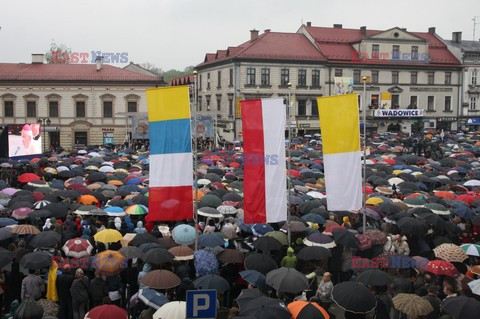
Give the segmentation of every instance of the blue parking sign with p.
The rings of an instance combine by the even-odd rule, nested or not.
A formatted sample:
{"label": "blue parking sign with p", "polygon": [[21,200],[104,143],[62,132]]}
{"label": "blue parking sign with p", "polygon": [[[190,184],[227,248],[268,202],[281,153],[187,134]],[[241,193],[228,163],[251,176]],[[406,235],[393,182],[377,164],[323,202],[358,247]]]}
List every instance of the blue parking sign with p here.
{"label": "blue parking sign with p", "polygon": [[189,290],[186,294],[186,306],[187,310],[186,317],[188,319],[215,319],[217,310],[217,290]]}

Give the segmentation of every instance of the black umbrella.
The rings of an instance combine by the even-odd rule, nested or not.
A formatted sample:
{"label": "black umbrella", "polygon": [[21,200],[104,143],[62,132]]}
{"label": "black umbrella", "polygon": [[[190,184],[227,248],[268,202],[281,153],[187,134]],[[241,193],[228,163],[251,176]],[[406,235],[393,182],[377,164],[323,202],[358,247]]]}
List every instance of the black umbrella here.
{"label": "black umbrella", "polygon": [[142,234],[138,234],[130,241],[130,245],[139,247],[140,245],[148,243],[157,243],[157,238],[154,236],[148,233],[144,233]]}
{"label": "black umbrella", "polygon": [[382,213],[386,215],[392,215],[401,212],[401,209],[397,206],[392,203],[385,202],[381,204],[380,204],[376,210],[377,212]]}
{"label": "black umbrella", "polygon": [[304,202],[301,204],[300,204],[298,209],[301,214],[303,215],[308,213],[313,210],[313,209],[318,208],[323,206],[322,202],[318,200],[311,200]]}
{"label": "black umbrella", "polygon": [[282,244],[276,239],[272,237],[268,236],[262,236],[253,242],[253,246],[254,246],[256,250],[261,250],[263,254],[264,253],[268,253],[267,254],[272,251],[280,251],[282,248]]}
{"label": "black umbrella", "polygon": [[353,233],[347,230],[343,229],[334,229],[332,232],[333,237],[334,241],[338,244],[341,244],[346,247],[351,248],[357,249],[358,247],[358,240]]}
{"label": "black umbrella", "polygon": [[35,210],[31,212],[28,216],[30,218],[34,217],[41,218],[47,218],[51,216],[52,216],[52,212],[48,210],[42,209],[38,210]]}
{"label": "black umbrella", "polygon": [[33,252],[25,254],[20,260],[20,265],[27,269],[37,269],[46,268],[50,267],[52,259],[52,256],[45,252],[40,251],[36,252]]}
{"label": "black umbrella", "polygon": [[132,200],[133,203],[148,206],[148,197],[143,195],[136,195]]}
{"label": "black umbrella", "polygon": [[426,234],[428,229],[427,228],[426,224],[422,221],[418,219],[416,219],[412,217],[406,217],[397,221],[397,225],[404,234],[411,235],[422,236]]}
{"label": "black umbrella", "polygon": [[58,243],[61,239],[61,235],[54,231],[49,230],[51,231],[45,231],[35,235],[31,240],[30,239],[29,245],[34,248],[45,247],[43,248],[51,247]]}
{"label": "black umbrella", "polygon": [[455,318],[462,319],[477,319],[480,312],[480,302],[472,298],[464,296],[459,296],[455,297],[448,298],[444,300],[443,311],[451,315]]}
{"label": "black umbrella", "polygon": [[119,250],[127,259],[139,258],[142,256],[142,252],[140,248],[133,246],[126,246],[128,247],[124,247]]}
{"label": "black umbrella", "polygon": [[86,179],[91,182],[101,182],[106,181],[107,177],[105,173],[99,172],[94,172],[89,174]]}
{"label": "black umbrella", "polygon": [[284,304],[279,300],[262,296],[245,303],[240,310],[239,316],[244,316],[247,318],[270,319],[290,319],[291,315]]}
{"label": "black umbrella", "polygon": [[219,294],[224,292],[230,289],[230,285],[226,279],[217,275],[213,274],[210,274],[200,277],[194,281],[194,284],[195,288],[200,289],[216,289]]}
{"label": "black umbrella", "polygon": [[28,297],[23,301],[15,311],[14,314],[13,318],[17,319],[42,319],[43,317],[44,311],[43,307],[38,304],[35,300],[30,297]]}
{"label": "black umbrella", "polygon": [[299,259],[308,261],[325,260],[332,256],[330,250],[324,247],[314,246],[310,246],[312,247],[303,247],[297,255],[298,260]]}
{"label": "black umbrella", "polygon": [[300,272],[293,268],[282,267],[271,271],[266,275],[266,283],[270,286],[277,290],[277,292],[298,293],[308,288],[309,287],[308,280],[304,274]]}
{"label": "black umbrella", "polygon": [[15,256],[15,253],[2,248],[1,250],[0,248],[0,268],[2,268],[11,262],[12,262]]}
{"label": "black umbrella", "polygon": [[358,276],[357,281],[363,283],[367,285],[378,286],[385,286],[390,284],[393,280],[393,279],[390,275],[385,272],[381,270],[375,269],[371,269],[362,273]]}
{"label": "black umbrella", "polygon": [[173,255],[165,249],[161,248],[154,248],[149,250],[142,254],[141,259],[145,262],[156,265],[159,265],[164,263],[171,262],[174,258],[175,256]]}
{"label": "black umbrella", "polygon": [[270,256],[262,254],[255,253],[250,255],[245,259],[244,265],[245,263],[245,268],[249,270],[256,270],[265,275],[272,270],[277,269],[277,265],[276,263]]}
{"label": "black umbrella", "polygon": [[349,281],[340,283],[334,286],[332,293],[332,298],[335,303],[340,307],[346,311],[355,313],[360,314],[364,314],[369,312],[373,310],[376,306],[376,297],[363,283]]}
{"label": "black umbrella", "polygon": [[250,302],[260,297],[265,296],[258,288],[252,288],[248,289],[242,289],[241,293],[239,295],[236,300],[238,305],[241,311],[249,302]]}
{"label": "black umbrella", "polygon": [[3,227],[1,228],[0,229],[0,240],[2,240],[14,237],[16,235],[12,233],[12,228],[8,227]]}

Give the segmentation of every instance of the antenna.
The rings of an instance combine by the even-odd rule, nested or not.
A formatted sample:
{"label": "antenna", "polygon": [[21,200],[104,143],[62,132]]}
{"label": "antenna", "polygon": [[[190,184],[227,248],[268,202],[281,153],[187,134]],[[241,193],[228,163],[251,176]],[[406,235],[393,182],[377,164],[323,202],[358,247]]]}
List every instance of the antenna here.
{"label": "antenna", "polygon": [[473,41],[476,41],[475,35],[476,29],[476,25],[479,25],[480,23],[480,22],[476,22],[477,18],[480,18],[480,16],[474,16],[473,20],[472,18],[473,22]]}

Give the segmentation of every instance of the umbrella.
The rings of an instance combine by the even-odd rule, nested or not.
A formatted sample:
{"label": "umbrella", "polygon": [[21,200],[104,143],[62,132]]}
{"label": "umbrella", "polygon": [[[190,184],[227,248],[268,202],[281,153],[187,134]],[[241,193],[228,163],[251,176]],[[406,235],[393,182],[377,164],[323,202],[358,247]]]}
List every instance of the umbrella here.
{"label": "umbrella", "polygon": [[224,246],[225,242],[222,238],[215,234],[210,233],[206,233],[199,236],[198,243],[199,247],[203,248],[205,247],[209,247]]}
{"label": "umbrella", "polygon": [[303,247],[297,255],[297,258],[303,260],[310,261],[323,260],[327,260],[330,256],[331,258],[331,253],[329,249],[322,247],[313,246],[309,247]]}
{"label": "umbrella", "polygon": [[262,254],[254,253],[255,254],[251,254],[246,258],[244,263],[247,270],[256,270],[265,275],[272,270],[277,269],[277,265],[276,263],[270,256]]}
{"label": "umbrella", "polygon": [[217,259],[214,254],[208,251],[204,250],[199,250],[194,252],[194,265],[197,275],[213,274],[217,272],[218,268],[218,263]]}
{"label": "umbrella", "polygon": [[2,217],[0,219],[0,227],[6,227],[4,226],[15,225],[19,223],[15,220],[10,218]]}
{"label": "umbrella", "polygon": [[173,319],[185,319],[186,317],[186,302],[182,301],[173,301],[165,304],[156,311],[153,315],[153,319],[166,319],[164,318]]}
{"label": "umbrella", "polygon": [[131,240],[129,244],[133,246],[137,246],[138,247],[142,245],[142,244],[153,243],[158,243],[157,238],[149,233],[141,233],[143,234],[138,234]]}
{"label": "umbrella", "polygon": [[397,221],[397,225],[403,233],[410,235],[422,236],[426,234],[427,232],[427,227],[425,223],[420,220],[416,219],[412,217],[406,217]]}
{"label": "umbrella", "polygon": [[432,273],[436,275],[444,275],[452,277],[456,275],[458,272],[454,265],[447,261],[441,260],[432,260],[434,261],[429,261],[427,266],[424,270],[428,272]]}
{"label": "umbrella", "polygon": [[36,227],[32,225],[26,224],[16,225],[12,230],[12,233],[15,234],[21,235],[36,234],[40,233],[40,230]]}
{"label": "umbrella", "polygon": [[84,205],[93,205],[97,203],[98,203],[98,201],[94,196],[90,195],[83,195],[78,198],[77,202]]}
{"label": "umbrella", "polygon": [[348,248],[352,248],[354,249],[358,248],[358,244],[359,244],[358,240],[355,236],[355,234],[347,230],[335,229],[332,233],[335,242],[344,246]]}
{"label": "umbrella", "polygon": [[105,251],[98,253],[95,257],[93,268],[94,268],[100,273],[108,276],[112,276],[117,274],[127,267],[127,259],[124,255],[117,251],[109,250],[105,250]]}
{"label": "umbrella", "polygon": [[134,204],[136,205],[132,205],[126,208],[125,211],[128,215],[144,215],[148,214],[148,209],[146,206],[138,204]]}
{"label": "umbrella", "polygon": [[105,305],[97,306],[92,309],[86,314],[84,319],[128,319],[128,313],[126,310],[119,307],[115,305],[107,304]]}
{"label": "umbrella", "polygon": [[478,279],[467,283],[472,292],[477,295],[480,295],[480,279]]}
{"label": "umbrella", "polygon": [[75,238],[67,241],[62,248],[66,256],[74,257],[77,258],[88,257],[93,249],[93,247],[88,240],[81,238]]}
{"label": "umbrella", "polygon": [[25,254],[20,260],[20,265],[27,269],[37,269],[46,268],[50,267],[52,259],[51,255],[47,253],[42,251],[37,251],[39,252],[33,252]]}
{"label": "umbrella", "polygon": [[477,319],[480,312],[480,302],[472,298],[464,296],[458,296],[456,297],[446,298],[443,304],[443,311],[451,315],[455,318],[462,319]]}
{"label": "umbrella", "polygon": [[[120,241],[123,237],[119,231],[112,229],[105,229],[98,232],[94,235],[94,240],[99,242],[106,243],[111,243],[115,242]],[[138,234],[135,238],[139,236]]]}
{"label": "umbrella", "polygon": [[263,288],[265,287],[266,281],[266,276],[263,274],[255,270],[244,270],[239,273],[242,278],[249,283],[256,287]]}
{"label": "umbrella", "polygon": [[[290,231],[293,233],[300,233],[305,232],[307,231],[307,227],[304,222],[300,221],[291,221],[290,224]],[[286,222],[282,227],[281,229],[285,231],[288,231],[288,222]]]}
{"label": "umbrella", "polygon": [[45,231],[36,235],[30,240],[29,245],[32,247],[37,248],[42,247],[46,248],[47,247],[51,247],[58,243],[61,239],[61,235],[58,233],[54,231]]}
{"label": "umbrella", "polygon": [[390,284],[393,280],[393,279],[390,275],[383,271],[376,269],[371,269],[364,272],[363,272],[358,276],[357,281],[363,283],[367,285],[376,286],[385,286]]}
{"label": "umbrella", "polygon": [[12,217],[18,220],[21,220],[26,218],[32,211],[32,209],[27,207],[22,207],[15,209],[12,214]]}
{"label": "umbrella", "polygon": [[4,228],[0,228],[0,240],[3,240],[14,237],[16,235],[12,233],[12,228],[10,227],[2,227]]}
{"label": "umbrella", "polygon": [[332,248],[336,246],[335,242],[334,241],[330,236],[324,234],[320,234],[318,233],[316,234],[312,234],[307,236],[303,241],[303,243],[307,246],[317,246],[327,248]]}
{"label": "umbrella", "polygon": [[178,286],[181,282],[180,278],[172,272],[167,270],[160,269],[154,270],[147,273],[140,281],[141,284],[154,289],[170,289]]}
{"label": "umbrella", "polygon": [[31,173],[25,173],[21,175],[20,175],[17,180],[21,183],[28,183],[35,180],[41,180],[41,179],[38,175]]}
{"label": "umbrella", "polygon": [[123,247],[118,251],[128,259],[139,258],[140,258],[143,253],[140,248],[133,246],[126,246],[128,247]]}
{"label": "umbrella", "polygon": [[224,292],[230,289],[230,285],[226,279],[217,275],[213,274],[207,274],[195,280],[194,283],[195,288],[202,290],[203,289],[216,289],[219,294]]}
{"label": "umbrella", "polygon": [[436,257],[450,262],[462,262],[469,257],[467,255],[462,248],[458,246],[453,244],[446,243],[440,245],[433,249],[434,252]]}
{"label": "umbrella", "polygon": [[218,260],[224,263],[234,263],[243,264],[245,260],[245,256],[241,251],[234,249],[225,249],[224,251],[220,252],[217,256]]}
{"label": "umbrella", "polygon": [[305,301],[294,301],[288,305],[288,309],[292,315],[293,319],[309,319],[313,318],[320,319],[326,319],[331,318],[327,311],[316,303],[309,302]]}
{"label": "umbrella", "polygon": [[266,233],[264,236],[272,237],[276,239],[278,241],[284,246],[288,246],[288,236],[284,232],[278,231],[273,231]]}
{"label": "umbrella", "polygon": [[187,246],[174,246],[168,250],[171,254],[175,256],[174,259],[176,261],[181,261],[190,260],[194,259],[194,251],[190,248]]}
{"label": "umbrella", "polygon": [[195,228],[189,225],[184,224],[180,224],[174,228],[172,232],[172,236],[174,240],[177,244],[184,245],[189,245],[194,243],[195,241],[196,236],[196,232]]}
{"label": "umbrella", "polygon": [[162,293],[161,293],[149,288],[143,288],[139,290],[138,294],[138,298],[146,305],[155,309],[158,309],[165,304],[169,302],[169,301],[166,296]]}
{"label": "umbrella", "polygon": [[1,249],[0,252],[0,268],[2,268],[11,262],[12,262],[15,257],[15,253],[4,249]]}
{"label": "umbrella", "polygon": [[[251,318],[274,319],[291,319],[291,315],[284,304],[280,300],[266,297],[264,295],[249,301],[242,304],[239,315],[240,317],[245,316],[245,318]],[[241,298],[241,296],[238,297]]]}
{"label": "umbrella", "polygon": [[155,265],[159,265],[165,263],[171,262],[175,256],[171,254],[168,250],[161,248],[154,248],[147,251],[142,254],[141,258],[144,262],[149,263]]}
{"label": "umbrella", "polygon": [[262,236],[269,232],[273,231],[274,230],[271,225],[265,224],[255,224],[252,228],[252,232],[257,236]]}
{"label": "umbrella", "polygon": [[263,254],[264,253],[268,253],[272,251],[280,251],[282,248],[282,244],[277,240],[273,237],[269,236],[262,236],[253,242],[253,246],[254,246],[256,250],[261,250]]}
{"label": "umbrella", "polygon": [[[260,297],[265,296],[258,288],[250,288],[246,289],[242,289],[236,300],[237,303],[241,311],[249,302],[250,302]],[[266,276],[261,275],[264,277]]]}
{"label": "umbrella", "polygon": [[273,270],[267,273],[266,279],[266,283],[270,286],[277,290],[277,292],[281,292],[298,293],[308,288],[309,286],[308,281],[305,275],[293,268],[280,267],[282,268]]}
{"label": "umbrella", "polygon": [[434,311],[432,305],[425,299],[415,294],[398,293],[392,300],[394,307],[398,310],[410,316],[415,317],[425,316],[429,314]]}
{"label": "umbrella", "polygon": [[376,306],[376,297],[364,284],[356,282],[349,281],[340,283],[334,286],[332,293],[332,298],[335,303],[340,307],[346,311],[359,314],[364,314],[369,312],[373,310]]}
{"label": "umbrella", "polygon": [[475,256],[480,257],[480,245],[474,244],[464,244],[462,245],[461,246],[462,250],[468,255],[471,256]]}
{"label": "umbrella", "polygon": [[35,319],[42,319],[44,314],[44,310],[43,309],[35,300],[30,297],[27,297],[18,307],[15,311],[13,318],[22,318]]}

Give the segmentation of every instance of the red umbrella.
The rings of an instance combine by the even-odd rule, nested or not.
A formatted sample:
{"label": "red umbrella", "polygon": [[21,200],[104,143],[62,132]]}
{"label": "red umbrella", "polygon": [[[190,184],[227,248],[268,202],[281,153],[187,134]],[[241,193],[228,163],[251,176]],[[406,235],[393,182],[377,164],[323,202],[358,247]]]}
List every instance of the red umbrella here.
{"label": "red umbrella", "polygon": [[443,275],[452,277],[456,275],[458,271],[455,266],[451,263],[443,260],[435,260],[428,262],[427,266],[424,270],[428,272],[432,273],[436,275]]}
{"label": "red umbrella", "polygon": [[18,182],[23,183],[28,183],[35,180],[41,180],[41,179],[38,175],[31,173],[24,173],[18,177]]}
{"label": "red umbrella", "polygon": [[70,256],[72,257],[79,258],[89,256],[93,248],[93,247],[88,240],[81,238],[73,238],[75,239],[68,240],[62,248],[62,249],[65,253],[66,256]]}
{"label": "red umbrella", "polygon": [[232,162],[228,165],[231,167],[235,168],[239,168],[240,167],[240,163],[236,162]]}
{"label": "red umbrella", "polygon": [[92,309],[86,314],[85,319],[126,319],[128,318],[128,314],[126,310],[119,307],[115,305],[102,305],[96,307]]}
{"label": "red umbrella", "polygon": [[395,165],[396,163],[397,162],[393,159],[389,158],[385,159],[384,158],[383,162],[391,165]]}
{"label": "red umbrella", "polygon": [[468,194],[462,194],[457,197],[456,200],[462,201],[471,206],[472,202],[476,200],[477,198],[475,196]]}
{"label": "red umbrella", "polygon": [[301,175],[299,171],[292,169],[290,171],[290,175],[293,177],[300,177]]}

